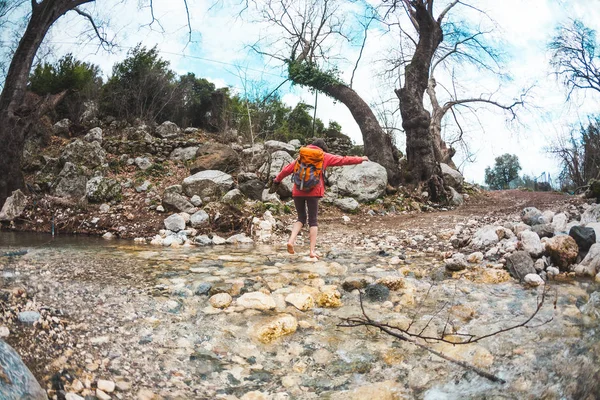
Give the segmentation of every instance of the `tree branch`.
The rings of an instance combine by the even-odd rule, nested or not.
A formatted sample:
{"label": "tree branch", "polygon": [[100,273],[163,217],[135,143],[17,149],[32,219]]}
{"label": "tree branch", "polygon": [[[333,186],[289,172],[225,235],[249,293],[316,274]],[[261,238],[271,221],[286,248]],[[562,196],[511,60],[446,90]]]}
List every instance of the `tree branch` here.
{"label": "tree branch", "polygon": [[[105,50],[108,50],[114,46],[114,44],[108,40],[106,39],[105,35],[102,35],[99,31],[99,29],[96,24],[92,16],[89,14],[83,11],[78,8],[74,8],[72,9],[80,15],[86,18],[91,24],[95,32],[97,37],[100,41],[102,46]],[[80,3],[82,2],[81,0]]]}
{"label": "tree branch", "polygon": [[459,0],[454,0],[452,3],[448,4],[446,8],[442,11],[438,17],[437,21],[440,26],[443,20],[446,14],[458,3],[459,3]]}

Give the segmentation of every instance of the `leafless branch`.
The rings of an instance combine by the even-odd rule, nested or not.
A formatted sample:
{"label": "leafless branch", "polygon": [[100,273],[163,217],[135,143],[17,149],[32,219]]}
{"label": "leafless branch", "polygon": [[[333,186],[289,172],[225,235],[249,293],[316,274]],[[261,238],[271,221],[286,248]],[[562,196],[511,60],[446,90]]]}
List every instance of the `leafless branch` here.
{"label": "leafless branch", "polygon": [[84,17],[89,21],[97,37],[100,41],[101,45],[105,50],[110,50],[113,46],[114,48],[114,44],[106,38],[106,34],[100,33],[99,29],[94,20],[92,16],[86,12],[83,11],[78,8],[74,8],[75,12]]}
{"label": "leafless branch", "polygon": [[441,342],[456,345],[472,344],[493,336],[506,333],[519,328],[528,328],[537,327],[552,321],[552,317],[532,326],[530,324],[536,317],[544,305],[550,288],[547,284],[538,297],[535,311],[527,318],[522,322],[502,328],[481,336],[477,336],[470,334],[453,334],[454,338],[464,338],[461,341],[449,340],[443,335],[439,336],[428,336],[423,333],[431,320],[417,333],[411,331],[414,321],[414,316],[407,328],[403,328],[376,321],[369,317],[364,308],[362,292],[360,296],[360,305],[362,316],[346,318],[337,326],[349,328],[363,326],[366,327],[374,327],[385,333],[402,341],[405,341],[413,344],[420,348],[472,371],[492,381],[496,382],[505,383],[502,379],[465,362],[451,358],[421,342],[421,341],[430,342]]}
{"label": "leafless branch", "polygon": [[440,13],[437,20],[438,24],[442,25],[441,24],[446,14],[458,3],[459,3],[459,0],[454,0],[452,3],[448,4],[446,8]]}

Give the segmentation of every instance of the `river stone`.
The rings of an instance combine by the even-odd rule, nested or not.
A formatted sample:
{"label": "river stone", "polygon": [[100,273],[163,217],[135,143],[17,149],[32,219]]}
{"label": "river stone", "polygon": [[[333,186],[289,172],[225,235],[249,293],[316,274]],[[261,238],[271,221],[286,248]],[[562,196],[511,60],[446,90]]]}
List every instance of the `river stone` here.
{"label": "river stone", "polygon": [[484,256],[482,252],[473,252],[467,257],[467,261],[470,263],[475,264],[482,262],[484,258]]}
{"label": "river stone", "polygon": [[506,257],[506,265],[511,275],[520,281],[522,281],[526,275],[531,274],[537,273],[534,267],[534,263],[530,255],[527,251],[518,251]]}
{"label": "river stone", "polygon": [[341,301],[341,294],[336,290],[329,290],[331,291],[322,292],[317,295],[316,302],[319,307],[328,308],[337,308],[342,306],[343,304]]}
{"label": "river stone", "polygon": [[542,254],[544,250],[544,246],[541,241],[539,236],[535,232],[531,231],[523,231],[520,235],[520,242],[522,250],[526,251],[533,257],[538,257]]}
{"label": "river stone", "polygon": [[527,230],[531,230],[531,226],[528,225],[522,222],[518,222],[520,223],[515,224],[512,230],[515,235],[519,235],[522,232]]}
{"label": "river stone", "polygon": [[251,329],[251,334],[261,342],[267,344],[274,341],[280,337],[294,333],[297,329],[298,325],[297,319],[291,315],[287,314],[282,314],[257,324]]}
{"label": "river stone", "polygon": [[234,183],[232,176],[223,172],[215,170],[208,170],[199,172],[184,179],[182,185],[185,194],[190,197],[197,195],[203,199],[209,197],[218,198],[231,189]]}
{"label": "river stone", "polygon": [[163,194],[162,204],[165,209],[171,211],[191,213],[196,209],[194,205],[189,201],[187,197],[183,195],[173,191],[165,192],[164,196]]}
{"label": "river stone", "polygon": [[379,278],[376,282],[377,284],[382,285],[386,287],[391,291],[395,291],[406,288],[406,283],[405,278],[398,276],[386,276]]}
{"label": "river stone", "polygon": [[188,161],[194,159],[199,148],[198,146],[190,146],[192,147],[178,148],[174,149],[171,153],[169,157],[170,160],[179,161],[183,162]]}
{"label": "river stone", "polygon": [[337,186],[339,195],[352,197],[356,199],[360,202],[368,202],[373,201],[384,195],[387,184],[387,173],[384,167],[377,163],[368,161],[360,164],[334,168],[329,175],[329,184]]}
{"label": "river stone", "polygon": [[445,260],[445,268],[450,271],[460,271],[466,269],[468,266],[468,264],[464,254],[458,253],[454,253],[451,258]]}
{"label": "river stone", "polygon": [[216,170],[230,173],[236,171],[240,164],[239,155],[230,146],[218,143],[206,143],[199,148],[196,153],[196,159],[190,167],[191,174],[195,174],[201,171]]}
{"label": "river stone", "polygon": [[574,269],[577,275],[584,275],[593,277],[600,272],[600,243],[594,243],[590,248],[586,256]]}
{"label": "river stone", "polygon": [[596,291],[591,294],[587,303],[580,307],[581,314],[587,315],[591,317],[600,318],[600,291]]}
{"label": "river stone", "polygon": [[527,274],[524,278],[524,282],[528,285],[534,287],[540,286],[544,283],[543,279],[537,274],[533,273],[535,274]]}
{"label": "river stone", "polygon": [[208,224],[209,222],[209,216],[204,210],[200,210],[190,216],[190,223],[193,228],[198,228]]}
{"label": "river stone", "polygon": [[22,190],[17,189],[6,199],[4,204],[0,212],[0,221],[11,221],[20,216],[24,211],[27,205],[27,197],[20,191]]}
{"label": "river stone", "polygon": [[540,221],[541,224],[549,224],[552,222],[553,218],[556,213],[554,211],[550,210],[546,210],[542,212],[542,217]]}
{"label": "river stone", "polygon": [[204,295],[208,295],[213,285],[207,282],[201,282],[199,283],[198,283],[194,290],[194,294],[199,296]]}
{"label": "river stone", "polygon": [[276,304],[272,296],[266,294],[261,292],[252,292],[244,294],[237,299],[237,305],[244,308],[251,309],[264,310],[268,310],[276,308]]}
{"label": "river stone", "polygon": [[290,155],[294,155],[296,149],[294,145],[278,141],[273,140],[269,140],[264,142],[264,146],[266,150],[272,153],[272,152],[279,151],[285,151],[289,153]]}
{"label": "river stone", "polygon": [[97,388],[101,390],[106,393],[110,393],[114,392],[116,386],[114,382],[112,381],[100,379],[97,382]]}
{"label": "river stone", "polygon": [[219,308],[223,309],[228,307],[231,304],[232,300],[232,296],[227,293],[220,293],[213,295],[209,300],[210,304],[215,308]]}
{"label": "river stone", "polygon": [[[252,244],[254,243],[253,239],[247,237],[244,233],[240,233],[227,238],[226,243],[229,244]],[[213,242],[217,244],[219,243],[215,242],[213,237]]]}
{"label": "river stone", "polygon": [[449,187],[451,195],[450,204],[457,206],[464,204],[464,197],[454,189],[455,188],[451,186]]}
{"label": "river stone", "polygon": [[597,241],[595,230],[590,227],[585,227],[577,225],[570,228],[569,234],[575,241],[580,251],[586,251]]}
{"label": "river stone", "polygon": [[342,284],[342,288],[346,291],[351,292],[354,290],[364,289],[369,284],[373,282],[373,278],[366,276],[352,276],[345,279]]}
{"label": "river stone", "polygon": [[58,177],[53,189],[54,194],[59,197],[79,199],[86,195],[87,182],[87,178],[81,169],[71,162],[66,162]]}
{"label": "river stone", "polygon": [[353,198],[343,198],[339,199],[335,199],[334,201],[334,205],[341,209],[343,211],[349,212],[353,212],[357,210],[359,207],[359,203]]}
{"label": "river stone", "polygon": [[69,162],[78,165],[84,166],[88,168],[93,169],[103,164],[105,160],[106,155],[105,151],[98,142],[86,142],[78,139],[65,146],[60,157],[61,162],[64,163]]}
{"label": "river stone", "polygon": [[19,312],[18,317],[19,321],[26,324],[32,324],[39,320],[41,317],[40,313],[39,313],[35,311],[21,311],[23,312]]}
{"label": "river stone", "polygon": [[[239,184],[239,190],[250,199],[255,200],[262,201],[262,194],[265,187],[265,183],[257,179],[252,179]],[[238,178],[239,180],[239,175]]]}
{"label": "river stone", "polygon": [[464,182],[464,178],[460,172],[454,169],[448,165],[444,163],[440,163],[441,170],[442,172],[442,176],[445,182],[451,187],[456,188],[460,188]]}
{"label": "river stone", "polygon": [[88,132],[83,138],[84,141],[88,142],[92,142],[96,141],[100,143],[101,145],[103,138],[103,132],[101,128],[97,127],[95,127],[88,131]]}
{"label": "river stone", "polygon": [[181,215],[177,214],[172,214],[172,215],[165,219],[164,222],[165,228],[173,232],[178,232],[182,230],[184,230],[186,225],[185,220]]}
{"label": "river stone", "polygon": [[229,191],[222,197],[221,202],[227,204],[233,205],[234,204],[239,204],[243,203],[244,199],[244,196],[242,192],[238,189],[233,189]]}
{"label": "river stone", "polygon": [[489,246],[494,245],[499,242],[500,239],[497,230],[503,227],[492,225],[486,225],[475,232],[472,238],[472,245],[476,248],[483,248]]}
{"label": "river stone", "polygon": [[534,207],[526,207],[521,213],[521,218],[523,222],[531,226],[534,225],[538,224],[543,223],[543,221],[542,212],[538,209]]}
{"label": "river stone", "polygon": [[567,271],[569,266],[575,262],[579,253],[579,249],[575,240],[571,236],[565,235],[561,235],[549,239],[546,243],[546,249],[555,265],[562,271]]}
{"label": "river stone", "polygon": [[382,284],[373,284],[368,286],[367,286],[365,290],[365,294],[368,300],[374,302],[383,302],[388,300],[390,293],[390,289]]}
{"label": "river stone", "polygon": [[213,241],[206,235],[199,235],[194,238],[194,243],[201,246],[208,246],[213,244]]}
{"label": "river stone", "polygon": [[330,398],[332,400],[362,400],[366,399],[373,400],[390,400],[410,398],[410,396],[406,393],[407,391],[401,383],[391,380],[375,383],[365,382],[362,386],[348,391],[334,392]]}
{"label": "river stone", "polygon": [[302,311],[306,311],[312,309],[315,303],[313,298],[310,294],[304,293],[292,293],[285,297],[285,301],[291,304],[298,309]]}
{"label": "river stone", "polygon": [[580,223],[583,225],[588,223],[592,223],[599,222],[600,214],[600,204],[593,204],[586,210],[582,214],[580,219]]}
{"label": "river stone", "polygon": [[[287,165],[295,160],[285,151],[276,151],[271,154],[270,162],[266,162],[260,167],[259,172],[262,175],[266,175],[268,179],[274,179],[281,171]],[[287,198],[291,196],[293,187],[292,175],[291,175],[282,180],[277,191],[278,195],[284,198]]]}
{"label": "river stone", "polygon": [[157,136],[163,139],[169,139],[178,137],[181,133],[181,129],[174,123],[170,121],[165,121],[156,128],[156,132]]}
{"label": "river stone", "polygon": [[562,233],[566,233],[567,231],[568,216],[564,213],[559,213],[555,214],[552,220],[552,225],[556,234]]}
{"label": "river stone", "polygon": [[554,236],[555,229],[553,225],[548,223],[544,223],[546,224],[538,224],[531,227],[531,231],[535,232],[540,238],[541,238],[545,237],[550,238]]}
{"label": "river stone", "polygon": [[40,386],[36,379],[25,365],[14,349],[1,339],[0,342],[0,376],[3,376],[0,380],[0,399],[48,400],[46,393]]}
{"label": "river stone", "polygon": [[101,176],[95,176],[87,181],[86,188],[86,195],[88,200],[93,203],[101,203],[108,202],[121,196],[121,186],[119,182],[113,179],[105,178]]}

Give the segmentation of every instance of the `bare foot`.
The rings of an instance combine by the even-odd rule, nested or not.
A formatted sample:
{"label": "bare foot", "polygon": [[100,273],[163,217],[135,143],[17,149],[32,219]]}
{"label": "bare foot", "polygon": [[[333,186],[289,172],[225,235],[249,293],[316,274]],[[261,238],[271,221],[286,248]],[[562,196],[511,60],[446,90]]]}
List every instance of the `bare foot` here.
{"label": "bare foot", "polygon": [[287,246],[287,250],[289,254],[295,254],[294,247],[293,245],[288,243]]}
{"label": "bare foot", "polygon": [[317,253],[310,253],[309,256],[310,258],[314,258],[319,259],[321,258],[321,255]]}

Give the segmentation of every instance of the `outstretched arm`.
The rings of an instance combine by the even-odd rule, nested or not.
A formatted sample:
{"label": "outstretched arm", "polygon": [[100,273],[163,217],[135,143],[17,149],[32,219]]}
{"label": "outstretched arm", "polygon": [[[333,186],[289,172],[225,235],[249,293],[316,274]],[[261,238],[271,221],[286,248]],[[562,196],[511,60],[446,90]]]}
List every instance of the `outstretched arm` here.
{"label": "outstretched arm", "polygon": [[365,161],[368,161],[368,157],[364,156],[363,157],[349,156],[342,156],[326,153],[325,157],[326,157],[325,161],[326,167],[333,166],[337,166],[352,165],[359,164]]}

